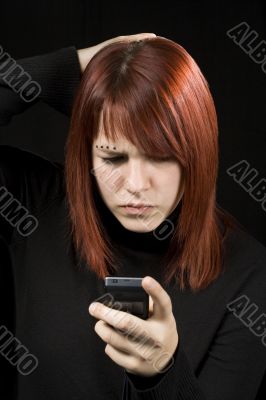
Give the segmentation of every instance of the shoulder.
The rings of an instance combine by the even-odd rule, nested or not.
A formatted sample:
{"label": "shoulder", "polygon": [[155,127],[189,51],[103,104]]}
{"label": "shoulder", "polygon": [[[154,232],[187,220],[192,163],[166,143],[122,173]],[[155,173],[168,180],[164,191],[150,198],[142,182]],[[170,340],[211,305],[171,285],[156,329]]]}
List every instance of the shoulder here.
{"label": "shoulder", "polygon": [[252,299],[252,301],[258,304],[262,307],[266,307],[266,247],[246,231],[239,228],[234,229],[229,231],[224,243],[224,268],[221,280],[225,291],[230,288],[229,291],[234,299],[239,295]]}
{"label": "shoulder", "polygon": [[238,228],[234,228],[229,230],[227,237],[225,238],[224,245],[225,254],[227,261],[231,266],[236,265],[240,268],[246,265],[260,265],[266,269],[266,247],[260,242],[256,239],[247,231],[243,229]]}
{"label": "shoulder", "polygon": [[43,156],[18,148],[8,145],[0,145],[0,167],[4,181],[11,190],[11,192],[17,195],[19,199],[25,204],[31,203],[32,206],[49,201],[54,198],[58,197],[64,193],[64,166],[57,162],[49,160]]}
{"label": "shoulder", "polygon": [[23,166],[28,167],[32,167],[41,169],[43,168],[48,169],[46,168],[62,170],[63,166],[60,163],[49,160],[43,156],[39,155],[23,149],[9,145],[4,145],[0,144],[0,151],[1,159],[0,157],[1,162],[7,165],[11,165],[18,166],[18,162],[23,162]]}

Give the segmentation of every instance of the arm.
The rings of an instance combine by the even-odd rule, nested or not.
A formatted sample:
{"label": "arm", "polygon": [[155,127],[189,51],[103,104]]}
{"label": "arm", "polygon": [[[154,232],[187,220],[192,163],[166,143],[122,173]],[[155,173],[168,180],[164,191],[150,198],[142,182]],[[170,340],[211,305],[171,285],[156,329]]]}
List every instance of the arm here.
{"label": "arm", "polygon": [[[37,102],[41,100],[67,115],[70,115],[74,94],[79,82],[81,75],[81,68],[79,62],[78,54],[75,47],[67,47],[48,54],[26,58],[16,61],[11,59],[9,55],[0,50],[0,125],[6,125],[11,121],[13,116],[22,112]],[[21,150],[8,146],[0,145],[0,236],[4,239],[7,244],[10,244],[14,229],[14,224],[10,223],[6,215],[10,203],[17,202],[17,210],[22,210],[26,205],[23,199],[23,191],[26,191],[27,165],[26,155]],[[21,84],[25,81],[26,76],[26,81],[35,82],[41,89],[39,96],[33,101],[26,101],[23,99],[21,87],[26,86]]]}
{"label": "arm", "polygon": [[[143,34],[120,36],[107,40],[94,46],[78,50],[73,46],[61,49],[47,54],[21,59],[16,61],[6,52],[0,46],[0,125],[5,125],[9,123],[13,116],[22,112],[37,102],[41,100],[57,110],[70,117],[74,98],[77,89],[83,72],[93,56],[104,47],[109,44],[121,41],[132,41],[157,36],[154,34]],[[31,81],[40,87],[39,94],[30,101],[25,101],[25,96],[23,96],[23,90]]]}
{"label": "arm", "polygon": [[[21,113],[34,104],[41,100],[57,110],[67,115],[70,115],[75,92],[80,81],[81,75],[81,68],[77,51],[74,46],[64,48],[51,53],[12,61],[10,56],[4,53],[0,54],[0,125],[5,125],[9,123],[14,115]],[[30,101],[26,101],[23,97],[23,88],[27,87],[27,82],[36,82],[40,88],[39,95]],[[9,62],[10,68],[8,68],[7,62]]]}
{"label": "arm", "polygon": [[174,363],[170,369],[163,374],[159,374],[150,378],[146,378],[131,374],[125,371],[125,376],[122,400],[165,400],[163,399],[173,400],[177,399],[184,400],[207,400],[203,393],[199,384],[192,370],[183,348],[182,343],[179,342],[178,347],[173,355],[174,359]]}
{"label": "arm", "polygon": [[[0,126],[7,125],[12,119],[16,115],[21,113],[38,101],[42,101],[59,111],[70,116],[76,91],[79,85],[82,73],[93,56],[101,49],[108,44],[118,41],[130,41],[140,39],[146,37],[154,37],[154,34],[139,34],[135,35],[121,36],[106,41],[91,47],[79,50],[72,46],[65,48],[46,54],[21,59],[16,61],[0,46]],[[7,204],[8,196],[12,196],[19,201],[22,199],[22,191],[25,190],[25,176],[22,175],[25,168],[25,159],[23,158],[19,164],[18,157],[24,157],[23,154],[14,148],[0,146],[0,236],[9,243],[14,229],[12,225],[6,221],[3,215],[3,209]],[[31,81],[40,88],[38,96],[30,101],[25,101],[25,96],[23,96],[23,90]],[[17,160],[14,164],[12,160]]]}

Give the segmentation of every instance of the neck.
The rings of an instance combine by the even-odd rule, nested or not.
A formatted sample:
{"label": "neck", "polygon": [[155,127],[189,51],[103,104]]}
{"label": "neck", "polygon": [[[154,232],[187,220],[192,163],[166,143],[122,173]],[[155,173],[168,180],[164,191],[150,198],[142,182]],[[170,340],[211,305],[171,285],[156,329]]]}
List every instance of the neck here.
{"label": "neck", "polygon": [[180,202],[177,206],[171,213],[155,230],[147,232],[136,232],[126,229],[109,210],[99,195],[97,201],[97,208],[98,208],[106,231],[109,237],[110,241],[116,245],[137,251],[141,251],[151,253],[164,253],[167,249],[173,234],[180,212],[181,206]]}

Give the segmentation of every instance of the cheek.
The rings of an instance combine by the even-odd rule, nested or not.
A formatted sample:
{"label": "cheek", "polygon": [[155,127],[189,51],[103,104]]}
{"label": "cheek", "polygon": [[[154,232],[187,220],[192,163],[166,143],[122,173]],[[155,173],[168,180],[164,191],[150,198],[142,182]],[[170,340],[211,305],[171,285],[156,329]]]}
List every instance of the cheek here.
{"label": "cheek", "polygon": [[116,195],[117,191],[118,191],[122,184],[122,180],[121,174],[118,169],[113,169],[109,166],[104,165],[104,166],[101,165],[97,168],[96,166],[96,172],[95,177],[97,184],[98,187],[102,195],[106,198],[111,199],[113,195]]}
{"label": "cheek", "polygon": [[101,193],[105,190],[104,189],[106,178],[106,166],[101,162],[100,162],[96,159],[97,160],[93,160],[92,165],[93,167],[91,172],[94,176],[95,181],[96,183],[96,185]]}
{"label": "cheek", "polygon": [[176,192],[179,188],[181,184],[181,169],[175,165],[174,166],[167,168],[164,170],[158,171],[157,176],[157,182],[159,183],[160,187],[163,187],[166,191],[166,189],[171,192]]}
{"label": "cheek", "polygon": [[112,171],[109,165],[108,165],[100,160],[96,159],[97,160],[93,160],[93,173],[95,177],[98,186],[104,188],[105,185],[106,187],[111,180],[112,176]]}
{"label": "cheek", "polygon": [[94,174],[97,181],[103,181],[104,177],[105,175],[106,177],[107,169],[108,169],[105,163],[101,162],[101,161],[97,159],[93,161],[93,174]]}

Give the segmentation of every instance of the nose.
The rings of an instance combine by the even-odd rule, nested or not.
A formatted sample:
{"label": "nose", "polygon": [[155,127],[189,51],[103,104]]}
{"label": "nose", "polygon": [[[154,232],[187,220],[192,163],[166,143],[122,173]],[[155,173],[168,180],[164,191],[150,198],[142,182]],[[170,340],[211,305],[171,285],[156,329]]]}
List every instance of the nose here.
{"label": "nose", "polygon": [[148,190],[150,186],[150,177],[147,170],[143,164],[141,160],[135,160],[130,162],[129,161],[126,171],[125,170],[126,176],[126,189],[130,192],[132,193],[141,192]]}

